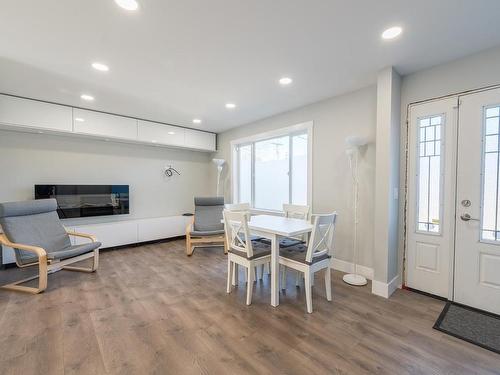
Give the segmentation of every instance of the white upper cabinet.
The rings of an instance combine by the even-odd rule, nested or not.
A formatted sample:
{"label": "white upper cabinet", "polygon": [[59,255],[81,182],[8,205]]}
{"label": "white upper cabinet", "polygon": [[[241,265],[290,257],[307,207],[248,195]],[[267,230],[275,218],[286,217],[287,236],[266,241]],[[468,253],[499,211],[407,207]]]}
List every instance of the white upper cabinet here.
{"label": "white upper cabinet", "polygon": [[73,111],[73,120],[74,132],[80,134],[85,134],[113,138],[137,141],[137,120],[132,118],[125,117],[74,108]]}
{"label": "white upper cabinet", "polygon": [[138,120],[138,141],[157,144],[184,147],[185,145],[185,129],[183,128],[146,121]]}
{"label": "white upper cabinet", "polygon": [[189,129],[185,129],[185,146],[191,148],[202,150],[215,151],[216,149],[216,134],[210,133]]}
{"label": "white upper cabinet", "polygon": [[5,95],[0,95],[0,123],[9,126],[20,126],[29,128],[44,129],[56,131],[72,132],[72,108],[70,107],[21,98],[13,97]]}
{"label": "white upper cabinet", "polygon": [[0,128],[6,128],[10,130],[31,131],[38,131],[42,129],[53,132],[86,135],[113,140],[131,142],[144,144],[175,147],[205,151],[216,151],[216,135],[211,133],[126,117],[50,103],[0,94]]}

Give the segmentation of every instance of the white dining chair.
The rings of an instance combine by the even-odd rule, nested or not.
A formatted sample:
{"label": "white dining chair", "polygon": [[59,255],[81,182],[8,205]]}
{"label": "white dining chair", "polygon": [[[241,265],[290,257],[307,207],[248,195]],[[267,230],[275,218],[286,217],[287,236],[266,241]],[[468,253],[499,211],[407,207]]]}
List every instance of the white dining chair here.
{"label": "white dining chair", "polygon": [[279,261],[280,265],[291,268],[304,274],[307,312],[312,314],[312,280],[316,272],[325,269],[325,283],[327,300],[332,301],[331,286],[331,267],[333,255],[333,243],[335,226],[337,215],[335,212],[331,214],[312,215],[313,229],[307,245],[303,244],[294,245],[280,250]]}
{"label": "white dining chair", "polygon": [[[249,203],[234,203],[232,204],[225,204],[225,209],[232,212],[242,212],[248,214],[248,217],[252,216],[251,215],[251,208]],[[254,235],[250,235],[252,236],[250,237],[252,241],[260,240],[263,238]],[[258,271],[256,267],[254,270],[254,280],[258,280]],[[261,268],[261,279],[263,278],[264,272],[264,265],[262,265]],[[234,282],[234,275],[233,277],[233,284]]]}
{"label": "white dining chair", "polygon": [[[283,204],[283,208],[284,216],[288,218],[293,218],[305,220],[309,220],[310,208],[308,205],[287,204]],[[285,238],[280,241],[280,247],[283,248],[296,245],[300,243],[307,243],[307,234],[305,234],[295,238]],[[283,289],[286,289],[286,269],[283,265],[281,268],[281,284]],[[300,285],[301,275],[300,271],[296,271],[295,280],[296,287]]]}
{"label": "white dining chair", "polygon": [[231,292],[232,286],[233,272],[235,276],[234,282],[238,286],[238,266],[240,265],[246,268],[247,282],[247,291],[246,304],[251,305],[254,278],[252,270],[259,266],[270,262],[271,258],[271,247],[261,242],[251,240],[248,224],[249,216],[243,212],[232,212],[228,210],[224,210],[224,218],[226,231],[227,241],[229,245],[228,260],[227,293]]}
{"label": "white dining chair", "polygon": [[244,212],[250,214],[250,204],[248,203],[234,203],[232,204],[225,204],[225,209],[230,211],[233,212]]}

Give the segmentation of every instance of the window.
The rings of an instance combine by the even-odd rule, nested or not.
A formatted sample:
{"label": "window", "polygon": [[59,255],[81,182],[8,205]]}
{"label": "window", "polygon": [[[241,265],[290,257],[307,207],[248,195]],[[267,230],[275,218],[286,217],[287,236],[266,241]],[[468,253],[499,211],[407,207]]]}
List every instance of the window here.
{"label": "window", "polygon": [[499,203],[499,174],[500,154],[499,147],[500,105],[494,107],[486,108],[484,120],[483,141],[483,162],[482,201],[481,240],[500,241],[500,226]]}
{"label": "window", "polygon": [[444,115],[435,115],[418,119],[418,134],[417,185],[418,196],[417,205],[417,232],[437,233],[441,232],[442,175],[443,175],[442,158]]}
{"label": "window", "polygon": [[300,204],[304,205],[308,204],[309,183],[310,179],[309,162],[309,124],[303,124],[273,133],[255,137],[253,139],[234,142],[234,151],[235,169],[233,187],[236,203],[249,203],[253,208],[268,210],[281,210],[284,203]]}

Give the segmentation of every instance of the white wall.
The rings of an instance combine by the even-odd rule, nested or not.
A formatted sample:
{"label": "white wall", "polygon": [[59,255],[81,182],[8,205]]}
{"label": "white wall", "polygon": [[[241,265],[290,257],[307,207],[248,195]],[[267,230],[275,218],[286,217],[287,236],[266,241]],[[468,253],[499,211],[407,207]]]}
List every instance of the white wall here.
{"label": "white wall", "polygon": [[[313,213],[324,213],[336,210],[339,214],[335,245],[336,245],[336,258],[352,262],[352,223],[353,219],[352,202],[352,189],[345,142],[345,137],[353,135],[373,135],[375,131],[376,111],[376,90],[375,86],[329,99],[221,133],[218,137],[218,158],[224,158],[229,164],[231,160],[230,142],[232,140],[309,121],[314,121],[313,136]],[[374,183],[375,149],[373,143],[363,153],[360,160],[360,167],[359,240],[360,264],[368,267],[372,267]],[[231,199],[230,164],[223,174],[226,201]]]}
{"label": "white wall", "polygon": [[393,193],[399,186],[399,171],[400,165],[399,161],[400,131],[400,88],[401,80],[399,75],[391,66],[379,72],[377,87],[377,92],[376,173],[375,217],[374,224],[374,279],[382,284],[373,283],[373,292],[386,297],[392,293],[384,285],[390,283],[398,274],[398,196]]}
{"label": "white wall", "polygon": [[[130,184],[130,215],[85,219],[79,219],[78,222],[112,221],[127,218],[140,218],[176,215],[193,211],[193,196],[215,195],[215,180],[210,172],[215,166],[210,162],[211,154],[198,152],[102,141],[90,139],[40,134],[0,131],[0,169],[2,176],[0,187],[0,202],[33,199],[34,184]],[[163,167],[171,163],[182,175],[169,179],[163,176]]]}

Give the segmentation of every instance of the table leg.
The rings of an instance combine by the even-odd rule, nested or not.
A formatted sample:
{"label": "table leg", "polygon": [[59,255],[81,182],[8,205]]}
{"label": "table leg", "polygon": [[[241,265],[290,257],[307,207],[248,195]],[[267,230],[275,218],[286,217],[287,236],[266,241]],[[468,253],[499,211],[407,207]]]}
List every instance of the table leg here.
{"label": "table leg", "polygon": [[271,304],[274,308],[279,305],[279,267],[278,254],[279,256],[278,240],[275,234],[271,239]]}

